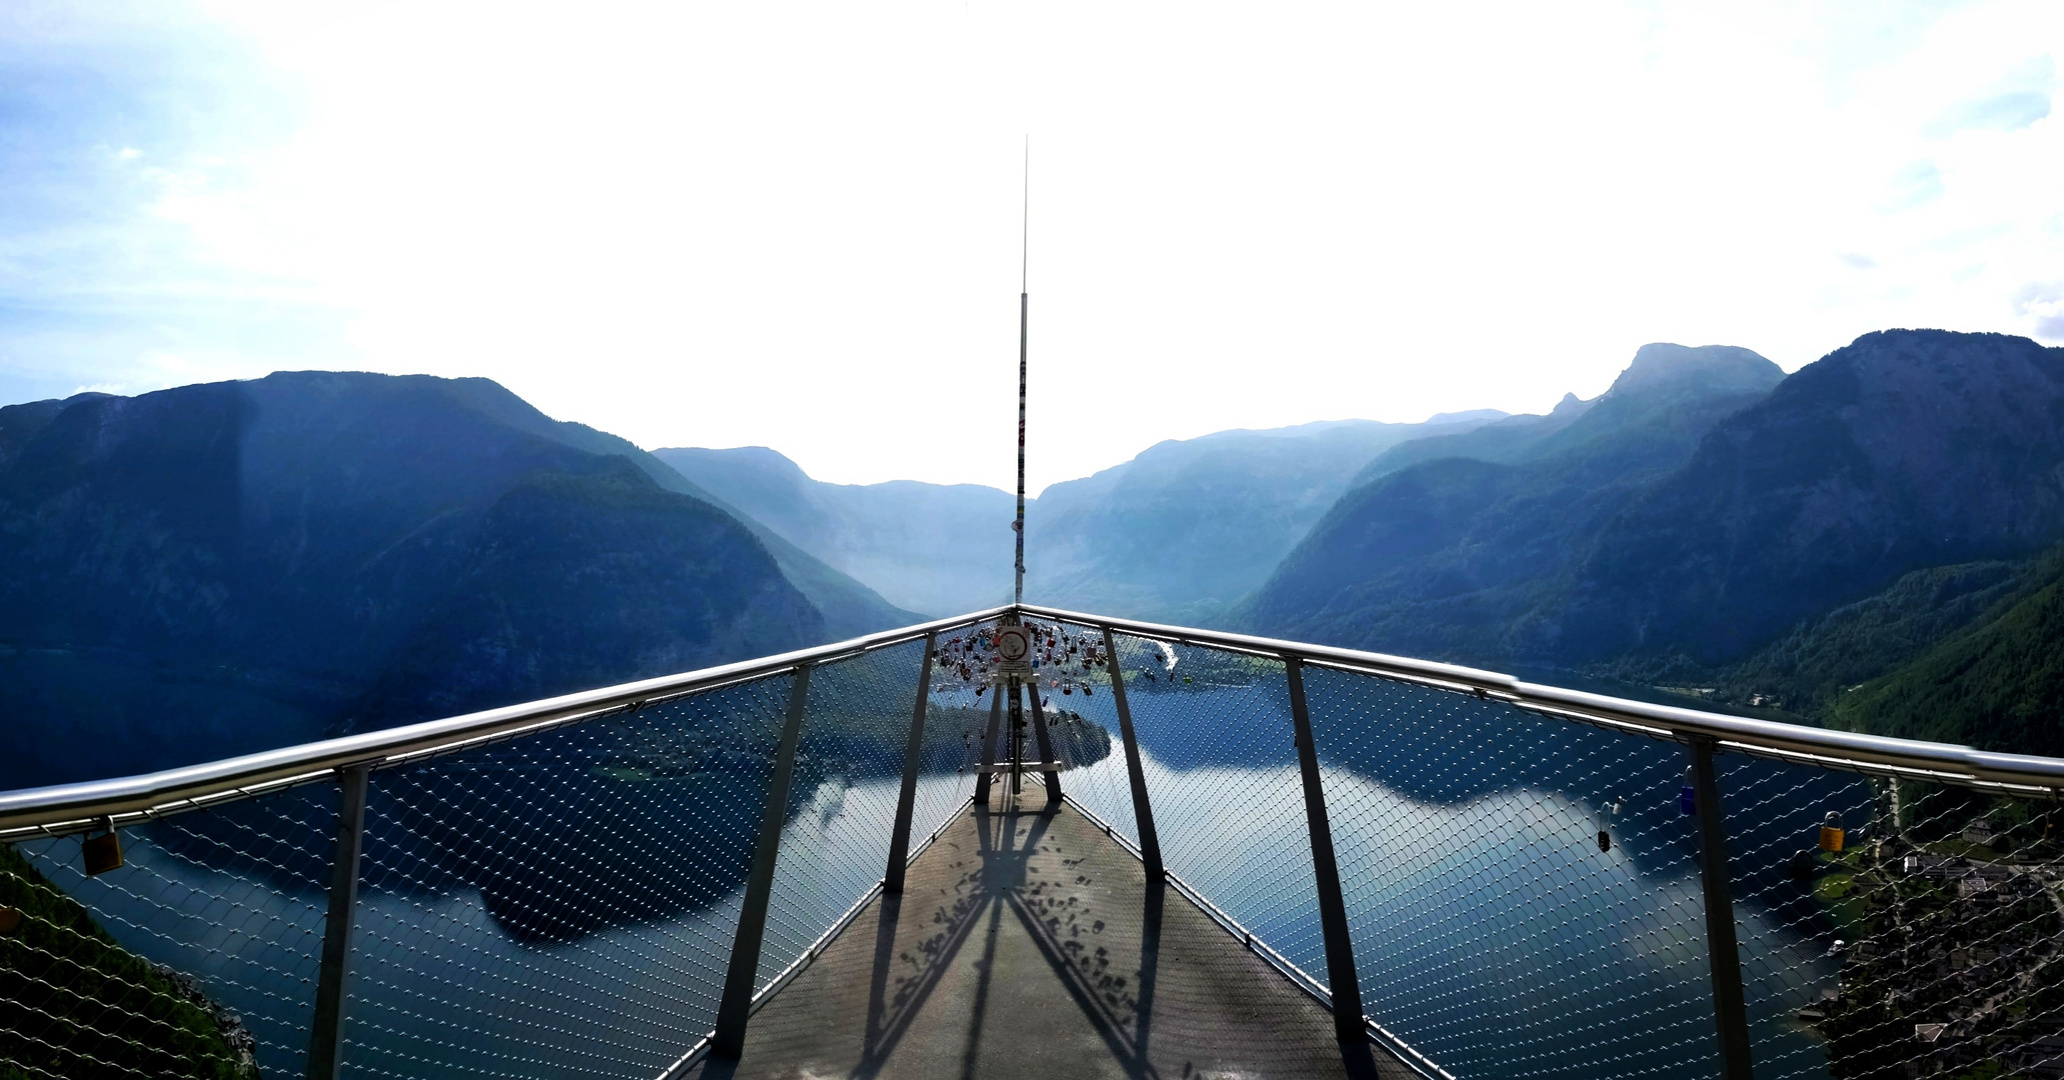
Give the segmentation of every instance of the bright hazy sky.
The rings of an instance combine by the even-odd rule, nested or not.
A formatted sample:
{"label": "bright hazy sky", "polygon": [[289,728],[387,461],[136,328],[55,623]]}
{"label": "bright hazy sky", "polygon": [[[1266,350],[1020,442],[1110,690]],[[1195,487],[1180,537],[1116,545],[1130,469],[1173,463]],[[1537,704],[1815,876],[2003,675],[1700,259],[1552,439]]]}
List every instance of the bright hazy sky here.
{"label": "bright hazy sky", "polygon": [[2052,110],[2064,48],[2064,2],[2015,2],[1168,4],[608,3],[9,3],[0,8],[0,402],[100,389],[124,393],[307,366],[490,376],[545,410],[655,446],[770,444],[822,479],[1011,482],[1022,139],[1031,136],[1032,487],[1088,473],[1165,438],[1351,416],[1395,421],[1479,406],[1539,412],[1568,391],[1595,396],[1645,341],[1746,345],[1793,370],[1871,329],[1904,325],[2006,331],[2064,344],[2064,128]]}

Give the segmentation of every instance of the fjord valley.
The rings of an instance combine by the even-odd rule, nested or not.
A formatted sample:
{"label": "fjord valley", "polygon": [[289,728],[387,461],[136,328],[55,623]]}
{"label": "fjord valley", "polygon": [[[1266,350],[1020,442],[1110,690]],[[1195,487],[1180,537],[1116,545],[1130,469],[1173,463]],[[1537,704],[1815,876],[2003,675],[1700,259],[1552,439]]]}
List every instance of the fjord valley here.
{"label": "fjord valley", "polygon": [[[1314,663],[1294,693],[1269,649],[1303,641],[1480,665],[1667,702],[2011,751],[2056,752],[2064,667],[2064,351],[2000,336],[1887,330],[1789,374],[1746,348],[1647,344],[1603,394],[1532,415],[1460,413],[1412,425],[1338,421],[1165,442],[1094,476],[1051,486],[1029,505],[1027,600],[1267,634],[1214,648],[1211,631],[1045,629],[1025,711],[1051,734],[1070,809],[1018,815],[997,744],[1003,687],[987,681],[989,619],[790,669],[775,654],[1009,601],[1010,494],[976,485],[822,483],[769,447],[655,450],[540,412],[488,380],[301,372],[124,397],[94,394],[0,408],[0,706],[22,731],[0,784],[145,772],[744,659],[775,665],[752,677],[705,672],[709,688],[381,764],[361,823],[369,949],[435,961],[375,964],[357,983],[361,1059],[436,1059],[427,1076],[545,1049],[678,1057],[641,1022],[532,1033],[519,1019],[563,998],[642,1008],[621,986],[665,967],[715,974],[755,881],[783,880],[782,919],[834,932],[883,886],[884,820],[906,798],[949,856],[983,849],[950,822],[1024,821],[1093,812],[1105,825],[1041,843],[1112,843],[1146,787],[1182,880],[1307,972],[1326,966],[1313,896],[1282,887],[1302,873],[1304,766],[1317,768],[1356,919],[1392,927],[1360,981],[1372,1009],[1459,1075],[1589,1074],[1603,1053],[1638,1073],[1669,1073],[1713,1022],[1688,895],[1703,871],[1682,747],[1439,686]],[[1966,1032],[1931,1061],[2015,1060],[2045,1034],[1999,1005],[1967,1009],[1961,989],[2042,971],[2051,910],[2049,818],[2033,802],[1729,755],[1722,770],[1743,966],[1760,974],[1739,1022],[1763,1058],[1838,1077],[1897,1051],[1916,1022]],[[236,919],[314,940],[340,780],[324,780],[120,830],[151,889],[109,897],[75,871],[71,836],[34,839],[11,879],[34,905],[145,952],[186,940],[182,922],[233,888]],[[310,1044],[293,994],[231,977],[239,956],[182,944],[144,981],[157,996],[186,994],[187,1057],[272,1070]],[[1917,987],[1883,973],[1983,917],[1997,925],[1991,957]],[[519,972],[461,1028],[417,1007],[448,992],[441,964]],[[1603,1049],[1569,1021],[1602,991],[1640,999],[1651,1021]],[[1448,933],[1456,919],[1522,920],[1524,953]],[[963,939],[973,910],[951,901],[926,922],[927,941]],[[34,987],[8,993],[87,1031],[91,1015]],[[1512,1007],[1502,990],[1513,973],[1569,994]],[[1851,850],[1798,846],[1821,828],[1850,829]],[[808,965],[807,936],[784,929],[783,962]],[[1415,879],[1394,891],[1359,884],[1401,866]],[[116,974],[121,957],[80,946],[80,962]],[[426,917],[463,940],[420,942]]]}
{"label": "fjord valley", "polygon": [[[1829,724],[2031,751],[2056,748],[2058,562],[2047,550],[2064,538],[2064,369],[2059,350],[2000,335],[1889,331],[1868,335],[1789,376],[1746,348],[1645,345],[1605,394],[1535,415],[1457,413],[1414,424],[1341,421],[1160,443],[1121,465],[1040,491],[1027,510],[1027,599],[1062,607],[1568,676]],[[489,381],[303,372],[126,397],[91,394],[0,409],[0,702],[25,736],[0,785],[158,768],[765,654],[1008,601],[1010,494],[978,485],[822,483],[770,448],[655,450],[543,414]]]}

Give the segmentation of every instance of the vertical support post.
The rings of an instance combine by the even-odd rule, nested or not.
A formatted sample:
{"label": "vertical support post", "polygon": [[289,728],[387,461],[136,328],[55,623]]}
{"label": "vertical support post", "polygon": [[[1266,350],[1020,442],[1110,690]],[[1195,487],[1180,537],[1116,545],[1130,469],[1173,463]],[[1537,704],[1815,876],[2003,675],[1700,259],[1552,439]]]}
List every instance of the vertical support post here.
{"label": "vertical support post", "polygon": [[1010,778],[1009,792],[1014,798],[1021,793],[1023,758],[1023,734],[1025,725],[1022,698],[1023,686],[1017,675],[1008,676],[1009,697],[1007,707],[1009,732]]}
{"label": "vertical support post", "polygon": [[984,740],[974,799],[975,804],[980,808],[987,810],[992,781],[997,763],[998,740],[1002,719],[1002,701],[1003,687],[999,684],[992,684],[989,688],[991,703],[990,715]]}
{"label": "vertical support post", "polygon": [[1056,810],[1061,806],[1062,794],[1058,771],[1058,761],[1041,702],[1039,684],[1035,678],[1027,689],[1031,705],[1035,737],[1035,745],[1041,763],[1048,763],[1050,767],[1043,769],[1044,784],[1048,800],[1048,809]]}
{"label": "vertical support post", "polygon": [[333,1080],[339,1070],[350,947],[358,889],[370,765],[355,765],[339,770],[340,790],[339,815],[314,1014],[312,1020],[307,1069],[308,1080]]}
{"label": "vertical support post", "polygon": [[1138,837],[1149,880],[1158,881],[1164,878],[1165,870],[1148,796],[1138,744],[1130,712],[1113,633],[1108,627],[1102,629],[1105,655],[1125,754]]}
{"label": "vertical support post", "polygon": [[1713,760],[1716,741],[1708,737],[1693,737],[1691,747],[1695,817],[1701,855],[1701,873],[1716,1025],[1720,1044],[1721,1077],[1725,1080],[1752,1080],[1752,1062],[1735,918],[1731,903],[1724,817]]}
{"label": "vertical support post", "polygon": [[736,1060],[742,1052],[746,1026],[750,1015],[778,851],[804,714],[812,665],[807,663],[797,666],[786,717],[777,748],[775,761],[747,881],[722,996],[720,1000],[711,1053]]}
{"label": "vertical support post", "polygon": [[894,820],[883,887],[885,894],[895,895],[903,892],[916,787],[921,764],[923,736],[928,704],[929,686],[937,634],[928,634],[924,640],[924,650],[911,727],[907,740],[904,770]]}
{"label": "vertical support post", "polygon": [[1285,660],[1294,729],[1313,859],[1318,900],[1337,1039],[1342,1042],[1360,1042],[1367,1039],[1362,1003],[1337,863],[1302,678],[1302,659],[1291,657]]}

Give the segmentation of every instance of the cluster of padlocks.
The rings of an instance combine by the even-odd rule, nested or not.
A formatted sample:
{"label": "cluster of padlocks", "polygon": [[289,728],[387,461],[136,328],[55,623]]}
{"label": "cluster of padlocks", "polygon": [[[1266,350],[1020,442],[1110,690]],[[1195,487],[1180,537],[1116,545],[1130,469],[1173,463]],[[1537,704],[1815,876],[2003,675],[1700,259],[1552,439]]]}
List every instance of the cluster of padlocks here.
{"label": "cluster of padlocks", "polygon": [[[1058,625],[1027,621],[1009,626],[985,627],[937,642],[932,660],[948,676],[935,686],[938,693],[952,690],[952,679],[957,678],[962,688],[972,686],[978,697],[1007,674],[1005,658],[1000,653],[1001,636],[1006,630],[1021,631],[1030,649],[1024,659],[1029,675],[1020,675],[1025,685],[1037,687],[1047,693],[1094,695],[1092,671],[1106,670],[1111,659],[1099,635],[1090,630],[1072,634]],[[1042,707],[1050,702],[1050,698],[1042,698]]]}

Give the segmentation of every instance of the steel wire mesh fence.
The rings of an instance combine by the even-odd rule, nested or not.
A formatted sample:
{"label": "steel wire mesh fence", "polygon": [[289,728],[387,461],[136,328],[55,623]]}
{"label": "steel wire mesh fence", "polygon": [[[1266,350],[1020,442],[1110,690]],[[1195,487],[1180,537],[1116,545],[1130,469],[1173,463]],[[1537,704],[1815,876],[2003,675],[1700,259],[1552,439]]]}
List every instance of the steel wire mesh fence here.
{"label": "steel wire mesh fence", "polygon": [[1325,976],[1312,857],[1283,663],[1228,651],[1115,635],[1116,657],[1123,675],[1165,866],[1264,942],[1321,983]]}
{"label": "steel wire mesh fence", "polygon": [[122,830],[123,866],[87,877],[80,836],[28,839],[0,851],[0,1046],[0,1072],[42,1077],[246,1077],[300,1074],[305,1065],[336,819],[337,787],[313,784]]}
{"label": "steel wire mesh fence", "polygon": [[1684,747],[1523,711],[1504,702],[1347,671],[1306,667],[1305,681],[1366,1012],[1391,1033],[1456,1077],[1622,1077],[1712,1074],[1717,1054],[1693,819],[1681,813]]}
{"label": "steel wire mesh fence", "polygon": [[[712,1028],[795,676],[782,673],[372,770],[343,1029],[346,1072],[395,1078],[655,1076]],[[1307,663],[1302,674],[1365,1010],[1393,1038],[1455,1078],[1709,1076],[1719,1065],[1687,747],[1444,688]],[[1716,760],[1756,1077],[2064,1077],[2064,811],[2053,801],[1722,753]],[[88,878],[78,837],[40,837],[0,848],[0,1077],[300,1075],[306,1063],[338,816],[339,785],[329,780],[173,815],[122,832],[127,865]],[[1166,866],[1270,949],[1322,982],[1327,971],[1285,664],[1237,651],[1114,635]],[[813,666],[774,873],[757,984],[763,991],[871,891],[884,873],[925,643],[914,639]],[[1098,628],[1040,620],[1029,692],[1043,705],[1069,797],[1137,844],[1128,766]],[[913,850],[966,807],[991,703],[963,642],[927,694],[911,840]]]}
{"label": "steel wire mesh fence", "polygon": [[[811,674],[792,799],[796,809],[781,839],[758,978],[762,989],[799,958],[884,877],[925,645],[921,640],[880,649],[819,666]],[[973,774],[963,771],[965,717],[949,713],[928,697],[926,729],[911,826],[913,850],[967,800]]]}
{"label": "steel wire mesh fence", "polygon": [[1744,920],[1744,964],[1758,1077],[2064,1077],[2064,817],[2055,803],[1942,784],[1857,776],[1787,763],[1736,759],[1724,773],[1734,892],[1771,917],[1759,933]]}
{"label": "steel wire mesh fence", "polygon": [[[1140,841],[1129,784],[1127,760],[1107,671],[1078,662],[1052,666],[1059,674],[1050,673],[1048,665],[1035,669],[1046,714],[1054,732],[1057,755],[1071,766],[1062,776],[1063,790],[1070,799],[1099,818],[1136,850]],[[1102,652],[1102,634],[1094,628],[1076,624],[1039,620],[1053,629],[1057,638],[1073,647],[1073,656]]]}
{"label": "steel wire mesh fence", "polygon": [[713,1025],[721,986],[792,678],[782,674],[372,773],[344,1031],[347,1071],[354,1075],[406,1077],[656,1075]]}

